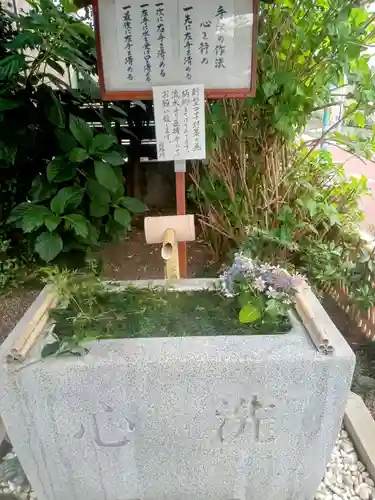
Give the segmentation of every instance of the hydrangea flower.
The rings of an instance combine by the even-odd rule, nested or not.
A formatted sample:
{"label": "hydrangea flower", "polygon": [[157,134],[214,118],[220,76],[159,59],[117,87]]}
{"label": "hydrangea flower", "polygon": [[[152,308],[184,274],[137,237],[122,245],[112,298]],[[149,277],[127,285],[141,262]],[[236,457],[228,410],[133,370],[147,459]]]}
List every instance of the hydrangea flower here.
{"label": "hydrangea flower", "polygon": [[227,296],[233,297],[236,294],[235,287],[236,282],[247,281],[254,290],[260,293],[265,293],[267,297],[272,298],[285,299],[285,303],[291,303],[290,296],[294,295],[296,287],[302,283],[304,279],[302,275],[291,275],[285,270],[277,266],[263,263],[261,264],[246,256],[242,253],[236,253],[234,259],[232,266],[225,271],[221,276],[223,292]]}

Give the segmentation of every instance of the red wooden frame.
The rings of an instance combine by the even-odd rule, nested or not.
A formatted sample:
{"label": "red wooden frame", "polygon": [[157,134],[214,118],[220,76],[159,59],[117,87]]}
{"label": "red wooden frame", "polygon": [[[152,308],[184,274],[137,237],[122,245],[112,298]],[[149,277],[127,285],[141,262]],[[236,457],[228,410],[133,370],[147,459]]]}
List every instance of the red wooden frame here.
{"label": "red wooden frame", "polygon": [[[100,36],[99,7],[99,0],[93,0],[93,11],[96,37],[96,41],[98,65],[98,72],[101,95],[102,99],[110,101],[125,100],[153,100],[152,90],[146,91],[107,91],[105,88],[103,64]],[[256,93],[256,80],[257,68],[256,47],[258,31],[259,0],[248,0],[253,2],[253,11],[252,48],[252,71],[249,88],[233,89],[205,89],[206,98],[211,99],[234,98],[241,98],[254,97]]]}

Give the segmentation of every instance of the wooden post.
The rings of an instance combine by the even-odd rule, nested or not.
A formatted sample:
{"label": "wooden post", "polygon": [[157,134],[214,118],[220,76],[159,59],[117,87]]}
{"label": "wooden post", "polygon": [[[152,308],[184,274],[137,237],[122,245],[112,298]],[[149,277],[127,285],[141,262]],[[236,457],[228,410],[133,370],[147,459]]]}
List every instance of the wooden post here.
{"label": "wooden post", "polygon": [[[176,197],[177,211],[177,215],[186,215],[186,195],[185,176],[185,172],[175,172],[176,182]],[[187,246],[185,241],[178,243],[180,274],[181,278],[187,278]]]}

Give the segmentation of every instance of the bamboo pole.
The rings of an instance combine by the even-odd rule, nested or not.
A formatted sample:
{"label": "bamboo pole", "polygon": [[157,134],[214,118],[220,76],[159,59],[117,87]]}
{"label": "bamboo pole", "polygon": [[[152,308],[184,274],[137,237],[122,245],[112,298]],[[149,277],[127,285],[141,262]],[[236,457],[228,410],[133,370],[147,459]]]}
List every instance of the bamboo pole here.
{"label": "bamboo pole", "polygon": [[169,280],[176,280],[180,279],[179,253],[176,235],[176,232],[172,229],[167,229],[164,234],[162,249],[161,254],[165,262],[165,277]]}
{"label": "bamboo pole", "polygon": [[311,339],[319,352],[326,355],[333,354],[334,348],[332,345],[324,328],[320,326],[316,316],[310,308],[307,302],[303,287],[298,287],[295,299],[295,304],[296,310],[300,317]]}
{"label": "bamboo pole", "polygon": [[21,334],[14,342],[7,357],[8,361],[16,360],[17,361],[23,361],[32,348],[35,344],[43,330],[43,329],[47,322],[49,317],[49,310],[55,307],[57,303],[57,296],[53,293],[49,293],[43,302],[34,314],[32,319],[22,331]]}

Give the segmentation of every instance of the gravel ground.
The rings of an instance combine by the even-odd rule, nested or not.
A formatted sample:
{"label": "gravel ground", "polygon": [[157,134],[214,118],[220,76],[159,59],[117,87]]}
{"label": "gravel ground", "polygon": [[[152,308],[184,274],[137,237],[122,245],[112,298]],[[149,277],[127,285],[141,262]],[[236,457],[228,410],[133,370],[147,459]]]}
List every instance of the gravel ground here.
{"label": "gravel ground", "polygon": [[[329,463],[327,466],[325,476],[318,489],[315,500],[375,500],[375,491],[374,482],[370,477],[364,465],[359,461],[353,445],[346,431],[342,430],[339,435]],[[17,464],[18,461],[13,452],[9,452],[4,458],[0,464],[0,496],[0,500],[37,500],[22,470]],[[7,463],[12,465],[7,467]]]}
{"label": "gravel ground", "polygon": [[3,341],[34,300],[39,293],[41,289],[29,288],[17,288],[4,295],[0,295],[0,343]]}
{"label": "gravel ground", "polygon": [[342,429],[331,457],[331,460],[327,466],[325,477],[318,489],[315,500],[369,500],[374,498],[375,491],[374,482],[367,471],[364,465],[359,461],[353,445],[346,431]]}

